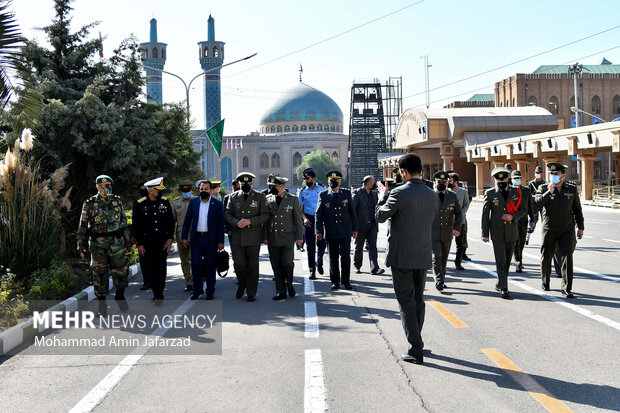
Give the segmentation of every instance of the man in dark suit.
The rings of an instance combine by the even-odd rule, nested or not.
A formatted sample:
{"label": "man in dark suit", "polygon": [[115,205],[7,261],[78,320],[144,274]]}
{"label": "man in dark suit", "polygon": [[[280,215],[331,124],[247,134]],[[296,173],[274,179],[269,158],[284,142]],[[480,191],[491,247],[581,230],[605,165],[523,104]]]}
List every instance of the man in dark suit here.
{"label": "man in dark suit", "polygon": [[380,268],[378,263],[377,244],[378,224],[375,217],[375,211],[378,200],[378,195],[375,189],[375,178],[369,175],[364,178],[362,182],[362,187],[353,192],[353,203],[358,222],[358,235],[355,240],[355,245],[354,264],[357,273],[361,273],[361,269],[363,258],[364,243],[367,241],[369,257],[371,268],[371,273],[376,275],[384,273],[386,271]]}
{"label": "man in dark suit", "polygon": [[416,154],[408,153],[399,158],[399,167],[405,182],[391,191],[379,183],[378,188],[381,195],[376,213],[376,219],[380,223],[390,220],[386,265],[391,268],[395,294],[399,304],[402,323],[409,346],[408,351],[400,356],[404,361],[419,364],[423,364],[423,342],[421,334],[425,313],[425,305],[423,295],[427,272],[431,267],[432,223],[440,208],[439,198],[436,192],[426,186],[420,177],[422,166],[421,160]]}
{"label": "man in dark suit", "polygon": [[[224,248],[224,212],[222,202],[214,198],[211,194],[211,181],[205,180],[200,183],[200,196],[192,199],[189,204],[183,225],[182,238],[183,247],[187,248],[189,244],[187,239],[191,239],[191,257],[193,280],[193,291],[192,300],[197,299],[203,292],[203,280],[206,280],[206,300],[213,300],[216,280],[215,267],[216,253]],[[188,237],[191,229],[191,237]]]}
{"label": "man in dark suit", "polygon": [[440,171],[434,174],[435,187],[439,197],[441,206],[433,222],[432,250],[433,262],[433,271],[435,279],[435,286],[438,291],[442,291],[446,286],[444,282],[448,258],[451,245],[452,239],[459,236],[462,223],[462,214],[459,202],[456,193],[447,189],[447,184],[449,177],[447,172]]}
{"label": "man in dark suit", "polygon": [[493,244],[498,280],[495,289],[500,292],[500,296],[505,299],[509,297],[508,284],[508,275],[513,252],[518,235],[517,221],[527,213],[525,205],[522,201],[522,194],[514,187],[509,186],[510,172],[506,167],[497,167],[490,172],[496,181],[496,186],[487,190],[484,195],[484,200],[481,223],[482,229],[482,240],[489,243],[489,232]]}
{"label": "man in dark suit", "polygon": [[[331,290],[339,290],[341,282],[348,290],[352,289],[350,282],[350,250],[351,236],[357,237],[358,225],[357,216],[353,207],[351,191],[340,187],[342,175],[339,171],[332,170],[325,174],[329,182],[330,188],[320,193],[316,214],[316,227],[315,231],[318,242],[322,240],[324,232],[328,248],[330,263],[330,277],[332,284]],[[339,256],[342,269],[342,272],[339,267]]]}
{"label": "man in dark suit", "polygon": [[259,259],[260,247],[264,241],[263,230],[262,228],[269,218],[269,211],[265,195],[251,188],[255,177],[252,173],[242,172],[236,178],[241,184],[241,190],[231,194],[225,213],[226,223],[232,227],[233,234],[231,242],[231,247],[235,270],[239,283],[236,296],[239,300],[247,291],[247,299],[250,303],[256,300],[255,296],[257,292],[259,275]]}

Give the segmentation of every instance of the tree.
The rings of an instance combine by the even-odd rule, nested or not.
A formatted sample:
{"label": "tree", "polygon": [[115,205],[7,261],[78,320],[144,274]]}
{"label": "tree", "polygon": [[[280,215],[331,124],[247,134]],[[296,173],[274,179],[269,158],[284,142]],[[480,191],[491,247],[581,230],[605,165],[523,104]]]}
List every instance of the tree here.
{"label": "tree", "polygon": [[[158,176],[164,176],[169,183],[182,178],[199,176],[197,165],[199,154],[194,150],[184,107],[180,104],[164,105],[144,102],[142,88],[145,82],[140,63],[140,50],[135,37],[125,40],[108,60],[95,61],[101,42],[99,38],[86,40],[95,23],[85,26],[73,33],[70,28],[71,0],[55,0],[56,15],[51,24],[41,29],[46,33],[51,46],[48,48],[28,40],[23,50],[25,66],[36,80],[45,102],[33,128],[38,142],[33,151],[35,157],[41,161],[43,174],[50,173],[61,166],[69,164],[67,184],[73,188],[70,201],[74,205],[81,205],[85,198],[95,193],[95,177],[100,174],[108,174],[115,180],[113,192],[126,198],[135,198],[138,184]],[[64,217],[63,226],[70,232],[76,232],[80,209],[75,208]]]}
{"label": "tree", "polygon": [[9,99],[13,90],[13,85],[11,81],[11,75],[16,69],[16,62],[19,57],[19,51],[23,40],[13,14],[9,9],[11,2],[10,0],[0,0],[0,107],[4,108]]}
{"label": "tree", "polygon": [[328,153],[324,151],[316,151],[305,155],[302,164],[298,167],[296,172],[298,179],[302,180],[303,169],[304,170],[311,167],[316,172],[317,181],[323,182],[327,173],[331,170],[339,170],[340,166],[339,161],[335,159],[332,159]]}

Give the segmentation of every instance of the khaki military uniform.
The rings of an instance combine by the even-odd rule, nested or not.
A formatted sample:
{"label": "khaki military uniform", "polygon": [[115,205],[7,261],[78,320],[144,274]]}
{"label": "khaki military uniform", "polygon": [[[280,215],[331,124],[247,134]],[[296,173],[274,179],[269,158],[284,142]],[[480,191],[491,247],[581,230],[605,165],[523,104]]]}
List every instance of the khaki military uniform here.
{"label": "khaki military uniform", "polygon": [[433,222],[432,243],[433,271],[436,282],[444,283],[447,263],[453,237],[453,230],[460,231],[461,229],[463,217],[460,205],[456,193],[446,189],[443,202],[440,201],[440,209]]}
{"label": "khaki military uniform", "polygon": [[187,248],[183,247],[181,234],[182,234],[183,225],[187,211],[191,198],[187,199],[183,199],[183,197],[177,197],[172,200],[171,206],[176,226],[175,233],[183,275],[187,286],[193,288],[193,282],[191,268],[191,248],[188,244]]}
{"label": "khaki military uniform", "polygon": [[[260,247],[264,240],[263,226],[269,218],[269,210],[265,195],[255,190],[251,190],[246,194],[242,191],[237,191],[231,194],[225,212],[225,220],[232,228],[233,236],[230,240],[235,272],[238,278],[240,290],[246,289],[248,297],[253,297],[257,294],[259,271],[259,257]],[[241,229],[236,225],[243,218],[251,220],[251,225]]]}
{"label": "khaki military uniform", "polygon": [[517,221],[523,217],[527,212],[523,202],[521,202],[517,211],[511,214],[513,217],[513,221],[505,221],[501,218],[503,214],[509,214],[506,207],[509,201],[517,202],[518,198],[518,193],[515,187],[507,187],[507,198],[505,199],[501,190],[497,187],[485,190],[481,224],[483,238],[490,236],[493,244],[498,280],[497,288],[501,290],[508,289],[507,280],[510,265],[515,244],[518,237],[518,226]]}
{"label": "khaki military uniform", "polygon": [[277,294],[286,295],[287,290],[294,293],[293,285],[294,255],[294,245],[297,240],[303,240],[304,234],[304,228],[300,205],[297,197],[286,192],[285,191],[278,206],[276,195],[267,195],[267,202],[270,217],[268,222],[264,227],[264,237],[268,242],[268,246],[271,264],[274,274]]}
{"label": "khaki military uniform", "polygon": [[109,289],[109,276],[112,276],[114,286],[118,289],[123,289],[127,287],[128,279],[126,271],[127,261],[125,253],[125,249],[129,247],[129,230],[125,213],[120,196],[112,195],[103,198],[98,194],[87,199],[83,205],[77,236],[78,249],[82,251],[88,249],[88,241],[90,237],[91,265],[95,295],[99,297],[106,297]]}

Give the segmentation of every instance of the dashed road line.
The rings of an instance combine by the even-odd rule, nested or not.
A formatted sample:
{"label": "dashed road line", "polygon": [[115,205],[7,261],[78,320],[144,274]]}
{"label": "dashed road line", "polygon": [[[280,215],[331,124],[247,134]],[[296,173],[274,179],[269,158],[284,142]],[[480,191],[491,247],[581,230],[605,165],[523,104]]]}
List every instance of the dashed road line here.
{"label": "dashed road line", "polygon": [[505,371],[509,376],[525,390],[545,408],[550,412],[573,412],[563,402],[555,397],[532,377],[526,373],[497,349],[489,348],[491,349],[482,349],[483,353],[499,367]]}
{"label": "dashed road line", "polygon": [[307,301],[304,303],[305,311],[305,325],[304,338],[319,338],[319,324],[317,312],[316,303],[312,301]]}
{"label": "dashed road line", "polygon": [[426,302],[430,305],[441,315],[456,328],[469,328],[469,326],[440,303],[434,300],[429,300]]}
{"label": "dashed road line", "polygon": [[304,398],[304,413],[318,413],[327,411],[327,399],[324,381],[322,358],[320,349],[305,349],[305,375]]}
{"label": "dashed road line", "polygon": [[620,241],[618,240],[606,239],[602,239],[605,241],[615,243],[620,243]]}
{"label": "dashed road line", "polygon": [[304,278],[304,294],[306,295],[310,295],[314,293],[315,291],[314,284],[313,280],[310,280],[307,276],[305,277]]}

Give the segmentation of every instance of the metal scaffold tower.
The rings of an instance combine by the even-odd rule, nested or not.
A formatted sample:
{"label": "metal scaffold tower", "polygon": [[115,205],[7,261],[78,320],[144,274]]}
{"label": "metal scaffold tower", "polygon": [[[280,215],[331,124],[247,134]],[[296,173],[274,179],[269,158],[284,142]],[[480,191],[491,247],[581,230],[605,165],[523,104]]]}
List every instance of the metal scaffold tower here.
{"label": "metal scaffold tower", "polygon": [[377,157],[379,153],[391,151],[399,117],[402,113],[402,77],[390,77],[388,81],[383,84],[378,79],[368,80],[354,80],[351,90],[348,163],[347,163],[349,183],[354,186],[358,186],[366,174],[381,177],[382,173],[378,165]]}

